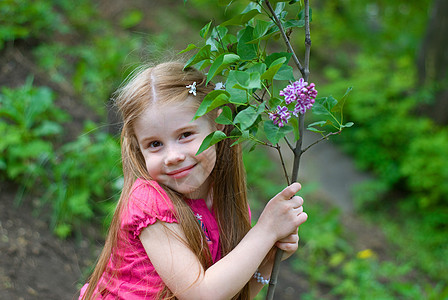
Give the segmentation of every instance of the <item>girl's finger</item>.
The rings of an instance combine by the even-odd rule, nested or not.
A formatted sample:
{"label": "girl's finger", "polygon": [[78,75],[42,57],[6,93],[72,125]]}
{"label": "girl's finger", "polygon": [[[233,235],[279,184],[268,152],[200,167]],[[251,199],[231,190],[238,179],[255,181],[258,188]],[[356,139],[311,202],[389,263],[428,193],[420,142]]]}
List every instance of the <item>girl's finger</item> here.
{"label": "girl's finger", "polygon": [[278,248],[284,251],[290,252],[292,251],[296,251],[298,248],[298,240],[297,242],[291,243],[286,243],[278,242],[274,245]]}
{"label": "girl's finger", "polygon": [[302,212],[298,215],[299,221],[299,225],[303,224],[308,218],[308,216],[306,212]]}
{"label": "girl's finger", "polygon": [[298,233],[294,233],[278,241],[280,243],[295,243],[299,241],[299,237]]}
{"label": "girl's finger", "polygon": [[294,212],[298,215],[302,213],[303,211],[303,206],[299,206],[301,207],[293,208]]}
{"label": "girl's finger", "polygon": [[295,196],[291,198],[291,202],[293,203],[293,207],[296,208],[302,206],[304,202],[303,198],[299,196]]}
{"label": "girl's finger", "polygon": [[301,188],[301,184],[296,182],[287,187],[273,198],[280,198],[286,200],[291,199]]}

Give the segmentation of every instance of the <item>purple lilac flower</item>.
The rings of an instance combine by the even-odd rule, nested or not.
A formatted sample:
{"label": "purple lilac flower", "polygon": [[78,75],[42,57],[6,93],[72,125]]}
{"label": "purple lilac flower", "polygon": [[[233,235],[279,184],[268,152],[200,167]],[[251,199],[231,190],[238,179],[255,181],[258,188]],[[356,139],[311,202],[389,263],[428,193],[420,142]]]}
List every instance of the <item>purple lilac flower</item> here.
{"label": "purple lilac flower", "polygon": [[292,85],[288,85],[286,88],[279,92],[280,96],[284,96],[285,98],[285,103],[288,105],[294,101],[296,101],[297,97],[296,93],[295,92],[294,88]]}
{"label": "purple lilac flower", "polygon": [[315,84],[313,83],[308,84],[302,77],[299,80],[285,87],[279,94],[285,98],[286,106],[294,102],[296,103],[293,111],[289,111],[285,105],[284,107],[278,106],[276,111],[273,113],[269,113],[269,118],[274,121],[274,124],[282,127],[286,125],[290,117],[290,112],[297,117],[299,113],[304,114],[306,110],[311,108],[315,102],[315,99],[317,95],[317,91],[315,88]]}
{"label": "purple lilac flower", "polygon": [[315,99],[317,95],[317,90],[315,89],[315,85],[316,84],[312,83],[305,87],[302,87],[300,91],[299,98],[295,106],[293,113],[296,116],[298,116],[298,113],[305,114],[306,110],[311,108],[315,102]]}
{"label": "purple lilac flower", "polygon": [[285,126],[290,118],[291,117],[287,107],[285,106],[278,106],[276,111],[274,113],[270,112],[269,114],[269,118],[273,121],[273,123],[279,127],[281,127]]}

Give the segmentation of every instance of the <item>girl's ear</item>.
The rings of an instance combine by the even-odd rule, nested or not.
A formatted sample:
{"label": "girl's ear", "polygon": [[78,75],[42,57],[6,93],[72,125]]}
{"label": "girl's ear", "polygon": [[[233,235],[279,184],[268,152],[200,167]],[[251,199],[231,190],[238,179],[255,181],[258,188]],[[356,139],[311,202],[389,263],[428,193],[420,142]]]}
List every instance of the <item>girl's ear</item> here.
{"label": "girl's ear", "polygon": [[[224,124],[220,124],[216,123],[216,126],[217,130],[222,131],[224,130],[225,126]],[[215,117],[217,117],[222,113],[223,109],[219,108],[217,112],[217,116]]]}

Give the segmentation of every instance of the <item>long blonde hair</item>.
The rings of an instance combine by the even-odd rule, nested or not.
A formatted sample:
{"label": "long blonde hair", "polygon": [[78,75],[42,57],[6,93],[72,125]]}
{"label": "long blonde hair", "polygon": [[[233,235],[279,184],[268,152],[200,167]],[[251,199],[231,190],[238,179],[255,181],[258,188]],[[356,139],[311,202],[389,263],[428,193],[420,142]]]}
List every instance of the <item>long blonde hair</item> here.
{"label": "long blonde hair", "polygon": [[[197,104],[198,108],[206,94],[213,90],[213,84],[205,85],[205,78],[203,74],[194,68],[184,69],[181,62],[168,62],[152,67],[143,68],[132,76],[128,82],[116,92],[115,102],[123,118],[123,126],[121,136],[121,145],[124,180],[124,186],[111,223],[104,247],[89,281],[89,285],[83,299],[90,299],[94,296],[95,290],[101,277],[106,270],[109,259],[122,233],[120,229],[120,220],[128,201],[132,186],[136,178],[151,179],[146,169],[145,161],[139,147],[134,130],[134,123],[144,110],[152,103],[156,101],[160,103],[185,101],[189,95],[187,85],[197,82]],[[250,228],[245,175],[240,144],[230,147],[233,141],[226,139],[216,145],[216,163],[211,175],[213,184],[213,207],[219,227],[221,252],[222,256],[228,254],[241,240]],[[192,211],[181,195],[167,187],[163,187],[169,196],[175,208],[177,218],[186,238],[184,242],[196,255],[205,270],[213,263],[202,231]],[[232,299],[249,299],[249,290],[247,285]],[[163,299],[176,298],[166,287],[158,297]],[[228,135],[232,129],[231,126],[227,126],[224,130]],[[216,117],[216,113],[209,116],[211,122]]]}

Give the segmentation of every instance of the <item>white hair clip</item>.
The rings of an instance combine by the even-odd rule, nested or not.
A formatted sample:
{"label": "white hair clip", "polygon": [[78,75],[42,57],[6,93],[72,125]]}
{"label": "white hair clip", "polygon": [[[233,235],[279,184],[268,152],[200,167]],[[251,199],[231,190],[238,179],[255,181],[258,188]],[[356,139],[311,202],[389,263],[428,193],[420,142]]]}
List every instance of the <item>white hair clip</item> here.
{"label": "white hair clip", "polygon": [[185,87],[190,89],[189,92],[189,93],[194,95],[195,97],[196,95],[196,82],[192,82],[194,83],[190,85],[188,85]]}

